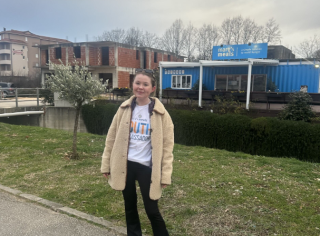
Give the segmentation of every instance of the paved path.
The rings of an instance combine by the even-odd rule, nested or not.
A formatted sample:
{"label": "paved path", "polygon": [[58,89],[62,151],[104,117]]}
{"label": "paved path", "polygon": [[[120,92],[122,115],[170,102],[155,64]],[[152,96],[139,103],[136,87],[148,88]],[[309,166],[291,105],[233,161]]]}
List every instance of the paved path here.
{"label": "paved path", "polygon": [[[109,236],[126,235],[115,227],[110,227],[109,229],[91,224],[83,220],[79,219],[54,211],[39,204],[25,199],[28,198],[44,203],[47,201],[46,205],[59,211],[66,212],[62,209],[65,208],[71,215],[73,211],[83,219],[91,220],[95,218],[100,220],[102,224],[107,222],[99,218],[87,215],[84,213],[76,211],[70,208],[63,207],[58,204],[30,195],[21,193],[22,192],[8,188],[4,186],[0,186],[0,236],[5,236],[9,235],[18,236],[63,236],[71,236],[75,235],[80,236],[92,236],[90,235],[99,236]],[[12,192],[13,194],[7,193]],[[17,195],[22,197],[15,196]]]}

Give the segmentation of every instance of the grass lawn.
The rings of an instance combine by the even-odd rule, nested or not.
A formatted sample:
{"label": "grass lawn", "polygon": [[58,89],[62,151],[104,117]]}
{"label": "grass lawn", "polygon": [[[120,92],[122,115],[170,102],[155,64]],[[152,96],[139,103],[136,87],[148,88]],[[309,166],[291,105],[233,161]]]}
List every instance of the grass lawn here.
{"label": "grass lawn", "polygon": [[[320,236],[320,164],[303,162],[295,159],[287,158],[275,158],[237,153],[201,147],[190,147],[176,144],[174,150],[174,161],[173,184],[164,190],[163,198],[159,201],[161,211],[166,221],[170,235],[283,235]],[[111,221],[118,225],[125,226],[124,206],[121,192],[112,190],[100,173],[100,161],[104,146],[105,136],[80,133],[78,141],[78,149],[81,159],[74,161],[68,159],[68,153],[71,149],[72,141],[72,134],[64,131],[35,127],[17,126],[0,123],[0,184],[32,194]],[[139,194],[139,206],[142,225],[145,234],[152,235],[151,227],[144,211],[142,200]]]}

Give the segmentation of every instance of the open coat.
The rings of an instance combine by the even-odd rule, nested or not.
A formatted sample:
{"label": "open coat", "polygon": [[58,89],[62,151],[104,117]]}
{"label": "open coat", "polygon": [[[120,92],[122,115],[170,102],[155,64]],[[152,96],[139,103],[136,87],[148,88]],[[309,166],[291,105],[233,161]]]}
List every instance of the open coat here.
{"label": "open coat", "polygon": [[[151,199],[156,200],[160,198],[162,193],[161,184],[171,185],[171,181],[173,156],[174,136],[174,127],[170,116],[160,101],[156,98],[152,97],[155,101],[154,110],[150,113],[151,131],[152,161],[152,173],[149,194]],[[113,119],[112,123],[109,129],[106,140],[105,147],[102,158],[101,173],[111,173],[108,181],[111,187],[116,190],[124,190],[126,184],[127,170],[127,160],[131,122],[131,112],[132,114],[131,104],[135,96],[132,96],[131,98],[122,103]]]}

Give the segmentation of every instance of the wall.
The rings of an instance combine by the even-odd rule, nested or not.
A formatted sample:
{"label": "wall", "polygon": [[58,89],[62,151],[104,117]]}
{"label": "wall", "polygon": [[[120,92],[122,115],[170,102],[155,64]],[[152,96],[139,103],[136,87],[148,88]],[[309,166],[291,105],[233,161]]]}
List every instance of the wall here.
{"label": "wall", "polygon": [[154,51],[150,51],[151,56],[150,60],[151,58],[150,63],[150,69],[154,69],[159,67],[159,61],[162,61],[162,56],[163,54],[159,52],[157,52],[157,60],[156,64],[154,61],[154,56],[155,52]]}
{"label": "wall", "polygon": [[[99,47],[91,47],[90,45],[89,50],[89,65],[92,66],[98,66],[102,64],[101,52],[101,48]],[[110,52],[109,53],[110,55]]]}
{"label": "wall", "polygon": [[136,59],[136,50],[134,49],[125,48],[119,47],[118,50],[118,66],[123,67],[136,68],[140,68],[140,59]]}
{"label": "wall", "polygon": [[130,87],[129,82],[130,84],[130,73],[128,72],[122,71],[118,71],[118,86],[119,88],[123,88],[127,87],[128,88]]}
{"label": "wall", "polygon": [[41,64],[42,68],[44,66],[46,66],[46,60],[47,62],[46,58],[47,60],[46,55],[46,50],[41,50],[40,54],[41,58]]}
{"label": "wall", "polygon": [[163,76],[163,80],[162,87],[163,89],[170,88],[171,88],[171,81],[172,75],[191,75],[192,82],[191,80],[192,85],[191,88],[194,85],[199,78],[199,75],[200,71],[199,67],[191,68],[186,68],[179,67],[175,68],[163,68],[162,74]]}
{"label": "wall", "polygon": [[[59,59],[56,59],[56,48],[58,47],[51,47],[47,50],[49,50],[49,58],[52,63],[56,64],[60,64],[60,63]],[[61,59],[60,59],[63,63],[64,64],[68,63],[67,62],[67,48],[65,47],[61,47]],[[41,59],[41,63],[45,62],[45,57],[43,57]],[[41,54],[42,57],[44,54]]]}
{"label": "wall", "polygon": [[[68,107],[47,107],[46,111],[45,109],[45,114],[40,116],[39,119],[39,126],[42,127],[47,128],[51,128],[65,130],[71,132],[73,132],[75,118],[75,114],[76,112],[74,108]],[[80,117],[78,127],[78,132],[87,132],[86,128],[83,121],[80,112]]]}
{"label": "wall", "polygon": [[[18,125],[38,126],[46,128],[66,130],[65,131],[73,132],[75,117],[75,108],[69,108],[65,107],[61,108],[53,107],[47,107],[44,115],[17,116],[9,117],[10,118],[5,117],[5,118],[0,117],[0,122]],[[82,119],[81,115],[80,113],[80,117],[78,127],[78,132],[87,132],[87,130]]]}
{"label": "wall", "polygon": [[37,44],[40,45],[40,39],[32,37],[28,37],[27,35],[28,41],[26,41],[26,42],[28,46],[28,59],[29,75],[31,76],[35,76],[35,74],[40,73],[40,69],[39,68],[35,68],[33,67],[37,64],[36,63],[40,66],[40,48],[36,47],[31,47]]}
{"label": "wall", "polygon": [[293,54],[291,50],[281,45],[272,45],[268,46],[267,58],[270,59],[293,59],[295,58],[295,54]]}
{"label": "wall", "polygon": [[[272,80],[277,86],[280,92],[286,92],[299,91],[301,85],[308,85],[308,93],[318,93],[319,87],[319,77],[320,69],[315,68],[313,64],[285,64],[287,63],[276,66],[252,66],[252,74],[266,74],[268,79],[272,79]],[[209,90],[214,90],[215,78],[216,75],[249,74],[248,73],[248,66],[242,67],[203,67],[203,82]],[[171,86],[171,79],[172,75],[179,75],[179,70],[184,70],[184,75],[191,74],[192,76],[192,85],[196,82],[199,77],[199,68],[171,68],[165,69],[164,67],[163,72],[163,84],[162,88],[164,89]]]}
{"label": "wall", "polygon": [[[81,65],[86,65],[86,57],[85,48],[86,48],[85,46],[81,46],[81,58],[74,58],[74,51],[73,47],[69,47],[67,48],[68,52],[68,63],[71,63],[69,64],[74,65],[74,61],[80,62],[78,63]],[[80,46],[80,44],[74,44],[74,46]]]}
{"label": "wall", "polygon": [[[28,55],[29,55],[28,51],[28,47],[23,45],[17,44],[12,44],[11,56],[12,58],[12,65],[13,75],[16,76],[28,76],[29,69],[28,64]],[[21,52],[23,53],[16,53],[14,54],[15,51]]]}
{"label": "wall", "polygon": [[95,69],[92,73],[92,77],[98,79],[100,79],[99,74],[102,73],[112,73],[112,87],[118,87],[117,79],[116,75],[117,73],[115,68],[95,68]]}
{"label": "wall", "polygon": [[110,66],[116,66],[116,61],[115,52],[115,48],[113,47],[109,47],[109,62]]}

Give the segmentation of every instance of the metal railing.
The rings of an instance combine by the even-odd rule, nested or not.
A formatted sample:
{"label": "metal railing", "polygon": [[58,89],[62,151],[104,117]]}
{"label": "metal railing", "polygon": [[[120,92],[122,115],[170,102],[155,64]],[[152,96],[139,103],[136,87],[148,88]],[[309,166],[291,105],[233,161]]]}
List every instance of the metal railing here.
{"label": "metal railing", "polygon": [[[42,88],[1,88],[0,86],[0,103],[11,102],[15,101],[15,107],[18,108],[19,106],[19,100],[24,102],[29,101],[35,101],[35,97],[36,99],[36,106],[39,107],[40,105],[41,98],[40,97],[40,90],[45,90]],[[34,98],[32,99],[27,99],[29,98]],[[14,93],[11,92],[14,91]]]}

